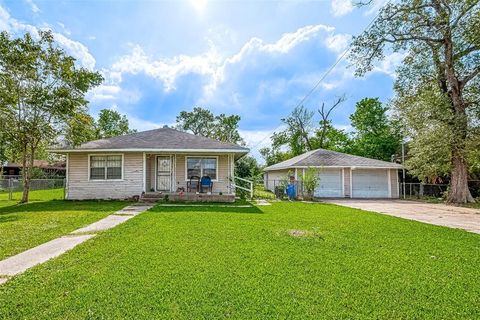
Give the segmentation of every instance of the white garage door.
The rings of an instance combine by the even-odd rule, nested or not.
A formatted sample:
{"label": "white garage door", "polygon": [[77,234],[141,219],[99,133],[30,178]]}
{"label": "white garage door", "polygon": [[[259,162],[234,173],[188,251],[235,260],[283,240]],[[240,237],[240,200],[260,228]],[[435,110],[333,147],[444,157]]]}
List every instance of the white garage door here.
{"label": "white garage door", "polygon": [[352,171],[352,197],[357,198],[389,198],[388,181],[388,175],[387,170],[380,169],[372,170],[361,169],[357,169]]}
{"label": "white garage door", "polygon": [[318,188],[315,190],[314,195],[316,197],[343,197],[342,186],[342,169],[321,169],[319,174],[320,180]]}

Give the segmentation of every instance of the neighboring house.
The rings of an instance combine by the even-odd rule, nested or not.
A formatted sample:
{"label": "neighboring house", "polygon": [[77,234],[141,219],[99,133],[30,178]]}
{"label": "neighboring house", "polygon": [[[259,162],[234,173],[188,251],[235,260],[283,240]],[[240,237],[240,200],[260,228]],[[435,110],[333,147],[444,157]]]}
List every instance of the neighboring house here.
{"label": "neighboring house", "polygon": [[[59,161],[52,163],[46,160],[34,160],[33,167],[42,170],[46,178],[61,177],[65,176],[66,167],[66,163],[63,161]],[[12,177],[13,178],[17,178],[21,176],[22,164],[10,162],[7,162],[0,166],[1,172],[3,177],[6,178]]]}
{"label": "neighboring house", "polygon": [[83,144],[76,148],[50,150],[53,152],[66,155],[67,162],[66,185],[66,199],[122,199],[140,196],[144,193],[183,194],[187,189],[187,183],[191,176],[209,176],[213,182],[212,194],[233,195],[234,191],[231,181],[234,176],[234,162],[250,151],[248,149],[235,144],[225,143],[169,128],[163,128],[88,142]]}
{"label": "neighboring house", "polygon": [[265,168],[264,181],[266,189],[274,191],[276,185],[280,185],[280,180],[290,174],[297,180],[300,180],[302,175],[308,167],[318,168],[318,172],[320,177],[320,182],[318,187],[314,193],[314,197],[381,198],[399,198],[399,187],[398,170],[403,168],[400,164],[394,163],[357,156],[342,153],[323,149],[317,149]]}

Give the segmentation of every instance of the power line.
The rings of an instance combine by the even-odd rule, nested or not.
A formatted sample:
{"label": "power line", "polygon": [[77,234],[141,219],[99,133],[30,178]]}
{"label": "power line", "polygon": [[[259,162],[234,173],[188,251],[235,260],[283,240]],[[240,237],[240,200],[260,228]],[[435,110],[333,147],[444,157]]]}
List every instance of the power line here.
{"label": "power line", "polygon": [[[351,49],[352,43],[350,43],[347,49],[339,56],[335,62],[322,76],[315,84],[306,94],[299,102],[294,109],[302,105],[317,89],[323,81],[330,73],[343,59],[346,55]],[[250,151],[254,150],[262,143],[268,138],[278,129],[283,125],[279,125],[272,130],[263,138],[252,147],[251,146]],[[374,17],[365,28],[362,32],[363,33],[368,30],[379,16],[382,8],[388,5],[392,1],[390,0],[385,3],[386,4],[379,9],[377,13]]]}

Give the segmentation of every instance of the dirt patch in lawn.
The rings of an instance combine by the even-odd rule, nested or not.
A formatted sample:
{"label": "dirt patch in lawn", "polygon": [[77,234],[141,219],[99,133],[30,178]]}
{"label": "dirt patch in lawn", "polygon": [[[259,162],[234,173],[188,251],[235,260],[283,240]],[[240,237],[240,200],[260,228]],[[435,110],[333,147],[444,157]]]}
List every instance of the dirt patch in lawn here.
{"label": "dirt patch in lawn", "polygon": [[314,230],[313,231],[309,230],[289,229],[287,232],[289,236],[297,238],[318,238],[322,239],[321,235],[319,234]]}

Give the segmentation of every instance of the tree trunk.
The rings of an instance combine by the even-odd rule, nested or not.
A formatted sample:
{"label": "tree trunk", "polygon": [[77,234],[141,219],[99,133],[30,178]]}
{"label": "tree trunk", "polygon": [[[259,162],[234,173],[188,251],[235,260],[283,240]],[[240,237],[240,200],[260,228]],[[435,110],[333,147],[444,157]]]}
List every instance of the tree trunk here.
{"label": "tree trunk", "polygon": [[21,203],[26,203],[30,200],[29,199],[30,179],[28,170],[29,172],[27,161],[27,156],[26,147],[25,147],[23,156],[22,157],[22,173],[23,187],[23,191]]}
{"label": "tree trunk", "polygon": [[452,130],[453,137],[452,142],[451,162],[452,166],[452,171],[450,184],[450,188],[447,199],[447,203],[460,203],[475,202],[468,188],[468,164],[465,156],[468,127],[468,118],[466,112],[466,107],[463,95],[463,87],[456,75],[453,54],[453,45],[452,36],[450,28],[446,28],[444,35],[445,61],[445,76],[450,88],[448,92],[451,100],[454,116]]}
{"label": "tree trunk", "polygon": [[462,203],[475,202],[475,201],[470,192],[468,186],[468,167],[463,153],[456,149],[452,150],[452,174],[450,184],[450,189],[448,193],[447,202],[450,203]]}

